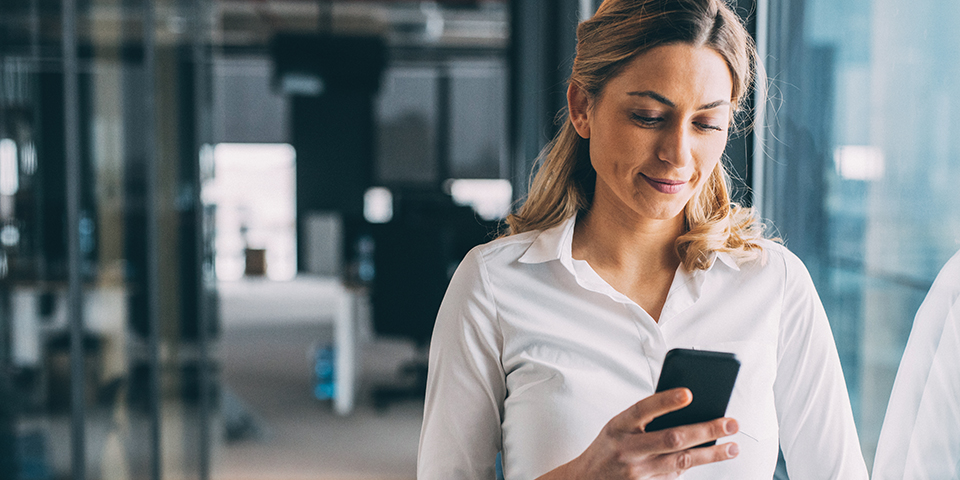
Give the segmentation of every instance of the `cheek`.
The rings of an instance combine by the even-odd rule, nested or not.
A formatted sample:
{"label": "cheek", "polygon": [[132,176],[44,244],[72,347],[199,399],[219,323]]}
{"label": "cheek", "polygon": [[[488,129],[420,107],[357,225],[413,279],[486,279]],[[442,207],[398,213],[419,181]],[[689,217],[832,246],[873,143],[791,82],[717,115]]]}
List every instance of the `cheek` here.
{"label": "cheek", "polygon": [[615,149],[610,149],[609,144],[594,138],[590,140],[589,149],[590,162],[595,171],[601,174],[606,174],[616,176],[621,168],[621,160],[619,156],[621,152]]}
{"label": "cheek", "polygon": [[698,184],[702,184],[710,175],[720,161],[726,145],[726,141],[721,142],[711,142],[705,145],[701,152],[701,154],[697,160]]}

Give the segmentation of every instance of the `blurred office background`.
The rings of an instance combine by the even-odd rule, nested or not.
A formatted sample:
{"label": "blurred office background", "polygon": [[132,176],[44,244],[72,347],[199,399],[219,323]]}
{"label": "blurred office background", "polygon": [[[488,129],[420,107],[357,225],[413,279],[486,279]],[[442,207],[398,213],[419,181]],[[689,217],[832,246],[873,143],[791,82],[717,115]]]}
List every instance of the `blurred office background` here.
{"label": "blurred office background", "polygon": [[[434,314],[449,276],[467,249],[496,235],[497,222],[524,193],[535,156],[554,133],[575,43],[575,24],[595,11],[598,0],[1,0],[0,5],[0,477],[15,479],[242,478],[413,479],[422,405],[423,362]],[[757,206],[776,234],[807,263],[831,318],[867,463],[872,462],[883,414],[914,314],[941,265],[960,247],[960,138],[950,132],[960,108],[960,5],[951,2],[875,0],[741,0],[736,4],[757,39],[770,83],[770,102],[753,105],[757,128],[732,138],[728,152],[740,201]]]}

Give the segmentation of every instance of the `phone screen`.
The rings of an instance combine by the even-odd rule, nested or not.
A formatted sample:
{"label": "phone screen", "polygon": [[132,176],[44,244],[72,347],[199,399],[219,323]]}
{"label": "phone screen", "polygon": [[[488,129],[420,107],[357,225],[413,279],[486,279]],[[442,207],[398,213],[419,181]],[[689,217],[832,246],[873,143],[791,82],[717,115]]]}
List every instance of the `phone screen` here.
{"label": "phone screen", "polygon": [[[691,390],[693,397],[692,403],[684,408],[656,418],[646,427],[646,431],[655,431],[678,426],[709,421],[724,416],[741,365],[733,353],[686,349],[671,349],[666,356],[656,390],[658,392],[680,387],[685,387]],[[697,447],[715,445],[714,440]]]}

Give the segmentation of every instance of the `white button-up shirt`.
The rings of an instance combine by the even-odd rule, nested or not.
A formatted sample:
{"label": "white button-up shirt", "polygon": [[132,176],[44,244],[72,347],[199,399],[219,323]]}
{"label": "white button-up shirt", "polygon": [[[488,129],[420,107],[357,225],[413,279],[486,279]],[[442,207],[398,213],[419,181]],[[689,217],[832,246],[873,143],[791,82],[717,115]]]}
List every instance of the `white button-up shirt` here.
{"label": "white button-up shirt", "polygon": [[800,260],[780,245],[764,242],[768,261],[737,264],[729,255],[719,254],[710,270],[693,272],[678,268],[658,322],[627,297],[611,287],[584,261],[571,258],[574,217],[553,228],[506,237],[472,249],[457,269],[440,309],[431,345],[427,394],[418,461],[419,480],[494,479],[495,454],[502,450],[505,479],[531,480],[575,458],[591,444],[606,423],[626,408],[653,393],[665,355],[670,348],[683,347],[735,353],[742,365],[726,414],[739,422],[740,432],[719,442],[737,441],[741,453],[733,460],[692,468],[682,479],[771,480],[781,446],[791,480],[866,479],[867,475],[831,330],[809,275]]}
{"label": "white button-up shirt", "polygon": [[879,440],[873,474],[874,480],[960,480],[960,251],[942,269],[917,312],[891,394]]}

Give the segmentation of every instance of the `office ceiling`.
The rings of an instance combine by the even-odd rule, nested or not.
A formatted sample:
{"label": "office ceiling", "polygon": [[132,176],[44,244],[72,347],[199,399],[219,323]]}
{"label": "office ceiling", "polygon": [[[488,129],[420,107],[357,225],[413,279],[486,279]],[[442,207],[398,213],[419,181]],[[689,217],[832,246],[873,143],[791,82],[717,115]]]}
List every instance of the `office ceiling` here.
{"label": "office ceiling", "polygon": [[383,34],[393,47],[458,47],[499,48],[505,46],[508,33],[506,0],[454,0],[432,1],[402,0],[340,0],[336,1],[298,0],[214,0],[214,44],[226,48],[255,49],[267,44],[274,34],[280,32],[312,33],[329,32],[344,34]]}
{"label": "office ceiling", "polygon": [[[425,49],[440,48],[501,50],[506,46],[509,32],[508,0],[213,0],[206,3],[152,1],[156,21],[155,40],[162,44],[182,44],[201,32],[221,51],[267,51],[272,38],[278,33],[330,33],[346,35],[378,34],[384,37],[391,48]],[[57,2],[24,0],[10,4],[0,0],[0,47],[9,52],[36,52],[30,45],[40,44],[41,56],[54,55],[62,36],[61,12]],[[77,27],[80,44],[108,48],[118,45],[136,49],[144,30],[144,4],[119,1],[96,1],[83,4],[78,10]],[[203,13],[196,9],[202,5],[208,6]]]}

